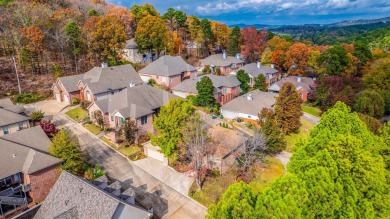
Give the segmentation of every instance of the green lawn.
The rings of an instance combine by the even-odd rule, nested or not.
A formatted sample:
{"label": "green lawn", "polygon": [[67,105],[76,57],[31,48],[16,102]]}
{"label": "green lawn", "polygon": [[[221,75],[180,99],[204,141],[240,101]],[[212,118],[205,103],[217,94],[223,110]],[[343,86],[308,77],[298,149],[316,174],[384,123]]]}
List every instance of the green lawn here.
{"label": "green lawn", "polygon": [[85,126],[84,127],[89,130],[89,131],[95,135],[97,135],[101,132],[101,128],[98,126],[92,123],[87,123],[83,125]]}
{"label": "green lawn", "polygon": [[108,139],[104,137],[101,137],[100,139],[109,145],[109,146],[118,151],[122,154],[128,157],[128,156],[132,155],[141,151],[141,148],[135,145],[129,146],[117,146]]}
{"label": "green lawn", "polygon": [[301,106],[303,111],[314,116],[320,117],[321,113],[321,110],[319,108],[307,106],[305,105],[303,105]]}
{"label": "green lawn", "polygon": [[[218,202],[222,195],[227,189],[230,185],[236,183],[236,175],[233,171],[229,171],[223,175],[213,176],[207,177],[203,185],[202,190],[198,191],[197,188],[196,182],[193,183],[191,187],[188,195],[203,205],[207,207],[211,204]],[[249,184],[253,188],[256,193],[261,192],[268,184],[272,182],[276,179],[284,174],[284,166],[276,158],[272,157],[267,157],[264,162],[256,165],[252,170],[255,175]]]}
{"label": "green lawn", "polygon": [[67,113],[66,111],[66,115],[67,115],[71,118],[77,122],[79,122],[85,118],[88,117],[88,112],[85,110],[79,107],[68,111]]}
{"label": "green lawn", "polygon": [[301,121],[302,125],[298,133],[293,133],[285,137],[285,139],[287,143],[286,151],[291,152],[293,152],[295,147],[295,145],[298,140],[299,139],[303,139],[307,138],[309,134],[311,129],[315,126],[315,124],[303,119],[299,120]]}

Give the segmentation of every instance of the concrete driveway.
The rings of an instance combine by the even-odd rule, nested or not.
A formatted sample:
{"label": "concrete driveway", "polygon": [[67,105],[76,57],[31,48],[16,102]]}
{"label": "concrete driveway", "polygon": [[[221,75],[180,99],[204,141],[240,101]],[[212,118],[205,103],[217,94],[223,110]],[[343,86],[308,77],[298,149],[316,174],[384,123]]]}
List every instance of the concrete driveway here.
{"label": "concrete driveway", "polygon": [[166,165],[162,162],[153,158],[148,157],[134,162],[133,163],[156,178],[165,184],[171,187],[182,194],[186,196],[188,195],[188,192],[194,180],[194,179],[183,174],[178,172],[171,167]]}
{"label": "concrete driveway", "polygon": [[45,114],[46,115],[55,115],[59,113],[65,108],[68,106],[68,103],[60,102],[55,101],[57,100],[46,100],[42,101],[24,105],[25,108],[28,114],[32,112],[32,111],[39,110],[43,111]]}
{"label": "concrete driveway", "polygon": [[[184,195],[171,186],[164,183],[158,179],[128,160],[98,139],[98,138],[87,131],[79,124],[78,125],[62,114],[54,115],[53,122],[58,126],[67,128],[77,135],[79,139],[81,148],[86,160],[91,164],[98,164],[102,166],[108,178],[114,181],[120,181],[123,191],[129,188],[133,188],[136,194],[136,203],[147,208],[152,207],[155,215],[159,218],[171,218],[175,219],[198,218],[204,218],[207,213],[207,209],[195,201]],[[155,165],[153,161],[145,161],[145,165]],[[171,177],[170,183],[175,183],[175,178]],[[176,183],[181,183],[182,178],[177,178]],[[154,168],[154,166],[149,166],[148,170]],[[159,168],[158,163],[156,168]],[[182,188],[180,186],[176,188]]]}

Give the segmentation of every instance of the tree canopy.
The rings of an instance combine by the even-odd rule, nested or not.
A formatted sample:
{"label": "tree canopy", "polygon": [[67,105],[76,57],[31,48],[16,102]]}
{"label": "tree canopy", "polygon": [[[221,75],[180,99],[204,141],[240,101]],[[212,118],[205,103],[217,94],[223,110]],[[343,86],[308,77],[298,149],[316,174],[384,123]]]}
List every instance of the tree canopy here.
{"label": "tree canopy", "polygon": [[198,94],[196,98],[196,105],[212,107],[216,104],[216,101],[214,95],[214,86],[210,78],[206,76],[204,76],[197,82],[196,87]]}
{"label": "tree canopy", "polygon": [[249,85],[248,83],[250,82],[250,78],[248,74],[249,73],[247,73],[243,70],[239,70],[237,73],[237,78],[240,82],[241,83],[240,86],[242,93],[243,94],[247,93],[249,90]]}
{"label": "tree canopy", "polygon": [[153,145],[160,146],[162,153],[167,157],[171,157],[175,155],[174,153],[183,142],[183,138],[182,129],[185,124],[185,121],[191,116],[195,109],[190,103],[185,100],[181,99],[171,99],[167,105],[162,107],[158,115],[154,117],[153,125],[157,132],[157,135],[151,135],[151,142]]}

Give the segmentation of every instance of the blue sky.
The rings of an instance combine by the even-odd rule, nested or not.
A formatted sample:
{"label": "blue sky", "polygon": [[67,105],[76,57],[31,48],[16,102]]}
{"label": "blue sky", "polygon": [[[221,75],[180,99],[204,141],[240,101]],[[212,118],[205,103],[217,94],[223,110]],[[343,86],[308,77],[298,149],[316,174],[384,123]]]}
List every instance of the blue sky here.
{"label": "blue sky", "polygon": [[390,16],[390,0],[294,0],[218,0],[126,0],[107,0],[121,6],[130,7],[135,4],[142,4],[149,3],[155,6],[157,10],[163,13],[170,7],[183,10],[189,15],[195,15],[204,18],[220,21],[231,25],[240,23],[253,24],[311,24],[315,23],[320,24],[332,23],[345,20],[364,19],[370,19]]}

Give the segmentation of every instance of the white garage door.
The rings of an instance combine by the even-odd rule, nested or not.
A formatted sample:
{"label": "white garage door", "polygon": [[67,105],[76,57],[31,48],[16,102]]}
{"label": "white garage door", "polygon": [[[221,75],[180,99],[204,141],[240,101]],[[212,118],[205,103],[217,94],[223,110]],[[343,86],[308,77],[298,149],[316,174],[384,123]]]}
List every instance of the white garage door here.
{"label": "white garage door", "polygon": [[55,97],[58,102],[61,102],[61,95],[58,93],[57,94],[56,92]]}
{"label": "white garage door", "polygon": [[185,92],[177,91],[173,91],[173,94],[180,97],[185,98],[186,98],[186,93]]}
{"label": "white garage door", "polygon": [[160,161],[164,162],[164,155],[159,152],[152,149],[149,149],[148,147],[148,157],[150,157]]}
{"label": "white garage door", "polygon": [[220,110],[222,111],[222,115],[226,118],[232,119],[237,118],[238,113],[229,111],[227,110]]}
{"label": "white garage door", "polygon": [[141,79],[145,82],[150,82],[148,81],[152,78],[149,76],[141,76]]}
{"label": "white garage door", "polygon": [[69,97],[68,95],[64,94],[64,102],[69,103],[70,102]]}

